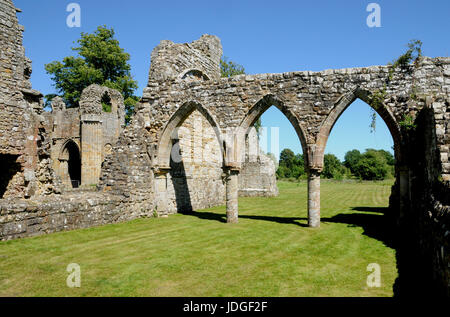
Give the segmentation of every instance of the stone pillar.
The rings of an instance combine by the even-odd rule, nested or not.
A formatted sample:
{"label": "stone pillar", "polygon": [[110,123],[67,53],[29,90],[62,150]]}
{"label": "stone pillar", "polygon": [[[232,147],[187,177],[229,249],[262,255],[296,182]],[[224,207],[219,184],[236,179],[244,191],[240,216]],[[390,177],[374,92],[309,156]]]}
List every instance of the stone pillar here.
{"label": "stone pillar", "polygon": [[232,168],[228,168],[225,172],[226,176],[225,178],[226,184],[226,205],[227,223],[238,223],[238,197],[239,183],[238,179],[239,173],[239,169]]}
{"label": "stone pillar", "polygon": [[102,160],[103,138],[102,120],[100,115],[91,114],[81,115],[81,157],[82,163],[81,184],[85,186],[93,185],[98,183],[100,177]]}
{"label": "stone pillar", "polygon": [[156,210],[159,215],[168,214],[167,181],[167,175],[171,168],[166,168],[164,169],[159,169],[154,172],[155,178],[155,192]]}
{"label": "stone pillar", "polygon": [[320,175],[321,171],[316,169],[309,169],[308,172],[308,223],[309,227],[317,228],[320,227]]}

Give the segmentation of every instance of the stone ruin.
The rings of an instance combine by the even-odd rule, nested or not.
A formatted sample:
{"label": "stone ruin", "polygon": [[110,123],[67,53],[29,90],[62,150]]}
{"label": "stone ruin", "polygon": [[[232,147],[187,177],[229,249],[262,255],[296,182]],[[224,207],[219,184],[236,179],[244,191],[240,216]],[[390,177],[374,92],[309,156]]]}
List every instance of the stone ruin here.
{"label": "stone ruin", "polygon": [[[221,79],[219,62],[222,51],[220,40],[216,36],[204,35],[198,40],[188,44],[177,44],[164,40],[152,52],[149,79],[130,125],[124,126],[123,97],[114,90],[95,85],[84,89],[79,108],[67,110],[61,98],[53,99],[51,114],[43,110],[42,94],[32,89],[30,83],[31,61],[25,57],[22,41],[23,27],[18,24],[15,7],[10,0],[0,0],[0,123],[0,240],[6,240],[130,220],[139,217],[163,216],[226,203],[227,222],[238,222],[238,195],[277,195],[274,163],[253,145],[258,144],[252,125],[269,107],[274,106],[284,113],[296,130],[305,156],[305,169],[308,174],[308,219],[310,227],[320,227],[320,178],[327,139],[337,119],[355,99],[359,98],[369,104],[385,121],[394,140],[396,164],[396,179],[390,199],[390,213],[386,215],[386,227],[394,226],[399,276],[395,286],[395,294],[418,296],[450,295],[450,249],[449,245],[450,203],[450,57],[422,57],[416,64],[392,70],[390,66],[377,66],[316,72],[304,71],[275,74],[242,75]],[[101,100],[106,94],[111,102],[111,113],[102,113]],[[409,124],[407,118],[414,118],[414,125]]]}

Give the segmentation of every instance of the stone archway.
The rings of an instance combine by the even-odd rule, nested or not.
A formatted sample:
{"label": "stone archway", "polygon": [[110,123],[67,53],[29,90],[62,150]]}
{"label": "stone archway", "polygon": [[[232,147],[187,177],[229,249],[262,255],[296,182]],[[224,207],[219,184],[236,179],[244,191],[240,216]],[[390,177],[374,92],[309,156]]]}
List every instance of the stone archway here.
{"label": "stone archway", "polygon": [[370,92],[360,89],[355,89],[342,96],[335,104],[335,105],[325,120],[320,127],[316,142],[316,150],[313,156],[313,164],[319,166],[323,166],[323,157],[327,142],[332,129],[339,118],[343,113],[356,99],[360,99],[377,112],[386,124],[394,141],[395,154],[397,162],[402,162],[402,138],[400,128],[394,116],[388,108],[384,104],[377,108],[373,107],[370,102],[371,96]]}
{"label": "stone archway", "polygon": [[70,188],[78,188],[81,184],[81,156],[79,148],[77,144],[72,140],[68,140],[63,146],[59,159],[60,163],[60,174],[63,184]]}
{"label": "stone archway", "polygon": [[[319,129],[313,151],[311,151],[311,163],[312,169],[309,174],[308,189],[308,216],[310,224],[314,227],[320,225],[320,177],[324,164],[324,154],[329,136],[334,126],[339,118],[356,99],[360,99],[370,107],[375,110],[385,123],[389,130],[394,142],[394,153],[396,160],[396,169],[395,176],[399,189],[400,201],[404,201],[408,195],[409,185],[409,173],[404,160],[403,153],[403,142],[400,127],[391,111],[383,104],[375,108],[371,103],[372,94],[368,91],[357,88],[343,95],[338,99]],[[400,214],[402,211],[404,206],[400,206]]]}
{"label": "stone archway", "polygon": [[[190,184],[194,187],[199,177],[198,172],[207,168],[209,172],[213,168],[220,171],[211,179],[203,180],[211,186],[206,186],[204,194],[213,200],[220,199],[220,192],[216,195],[210,195],[210,191],[217,187],[218,181],[223,188],[221,176],[224,163],[224,158],[221,133],[215,120],[203,106],[195,102],[187,102],[182,105],[171,117],[161,133],[157,150],[157,159],[154,166],[155,186],[155,191],[157,198],[157,211],[162,213],[169,209],[175,208],[179,212],[186,212],[202,206],[202,197],[191,197]],[[204,161],[203,152],[208,152],[212,147],[215,154],[214,158],[208,157],[207,162]],[[195,152],[201,151],[203,153],[191,153],[191,150]],[[214,144],[202,144],[206,142]]]}
{"label": "stone archway", "polygon": [[245,147],[245,140],[251,128],[260,117],[272,106],[274,106],[284,114],[291,123],[295,130],[299,139],[303,152],[305,155],[305,164],[308,165],[308,149],[305,130],[297,116],[287,107],[281,99],[271,94],[265,96],[259,101],[248,111],[237,130],[238,149],[237,157],[241,158],[243,154],[242,151]]}

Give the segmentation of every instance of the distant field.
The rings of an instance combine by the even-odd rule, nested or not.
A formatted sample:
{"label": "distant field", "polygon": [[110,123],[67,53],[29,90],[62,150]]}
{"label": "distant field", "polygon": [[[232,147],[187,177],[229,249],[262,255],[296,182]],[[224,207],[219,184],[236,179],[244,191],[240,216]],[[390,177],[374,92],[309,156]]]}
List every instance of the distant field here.
{"label": "distant field", "polygon": [[[392,287],[397,275],[395,252],[389,245],[381,212],[387,206],[392,182],[371,183],[323,181],[321,188],[322,222],[320,230],[307,228],[306,183],[279,182],[280,196],[275,198],[239,198],[240,224],[230,225],[225,223],[225,206],[196,212],[190,215],[174,215],[167,218],[141,219],[125,223],[0,243],[0,296],[247,296],[393,296]],[[66,286],[66,268],[69,263],[78,263],[81,268],[81,287],[72,289]],[[365,281],[370,273],[366,270],[368,263],[378,263],[381,268],[381,288],[368,288]]]}

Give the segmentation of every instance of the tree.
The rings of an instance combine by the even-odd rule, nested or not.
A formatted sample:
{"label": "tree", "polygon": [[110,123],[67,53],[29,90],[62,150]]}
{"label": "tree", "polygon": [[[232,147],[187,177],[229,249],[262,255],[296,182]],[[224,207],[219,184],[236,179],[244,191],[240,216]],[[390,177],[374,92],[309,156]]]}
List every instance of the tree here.
{"label": "tree", "polygon": [[283,149],[281,153],[280,154],[280,159],[279,164],[280,166],[284,166],[290,169],[292,169],[294,162],[295,155],[293,151],[289,149]]}
{"label": "tree", "polygon": [[342,164],[338,158],[335,155],[331,154],[325,154],[324,157],[324,168],[322,174],[325,178],[331,178],[342,179],[343,176],[345,172],[345,170]]}
{"label": "tree", "polygon": [[350,170],[354,175],[356,171],[356,166],[357,162],[359,162],[361,155],[360,151],[356,149],[347,152],[344,157],[344,166],[350,169]]}
{"label": "tree", "polygon": [[386,161],[387,164],[393,166],[395,165],[395,159],[393,155],[389,152],[384,150],[378,150],[378,152],[382,154],[385,157]]}
{"label": "tree", "polygon": [[355,164],[356,174],[360,179],[367,180],[383,180],[387,176],[389,169],[384,155],[378,151],[372,149],[368,149],[361,157],[359,161]]}
{"label": "tree", "polygon": [[279,166],[277,170],[277,176],[280,178],[299,178],[306,174],[304,164],[304,158],[302,154],[295,155],[293,151],[289,149],[284,149],[280,154]]}
{"label": "tree", "polygon": [[220,63],[221,73],[222,77],[230,77],[238,75],[245,74],[245,70],[243,66],[232,61],[229,61],[227,57],[226,58],[225,56],[221,58]]}
{"label": "tree", "polygon": [[[78,107],[82,90],[92,84],[97,84],[106,86],[117,90],[123,94],[127,119],[128,122],[134,110],[134,107],[139,98],[133,95],[138,86],[137,83],[132,77],[130,72],[131,66],[129,65],[130,55],[121,48],[118,41],[114,37],[115,33],[113,29],[109,29],[105,26],[99,26],[96,31],[92,34],[82,32],[81,37],[77,42],[79,46],[71,49],[79,54],[77,57],[72,56],[66,57],[62,61],[55,61],[45,65],[46,72],[51,75],[54,85],[58,92],[65,101],[68,107]],[[48,95],[46,99],[49,100],[55,96]]]}

